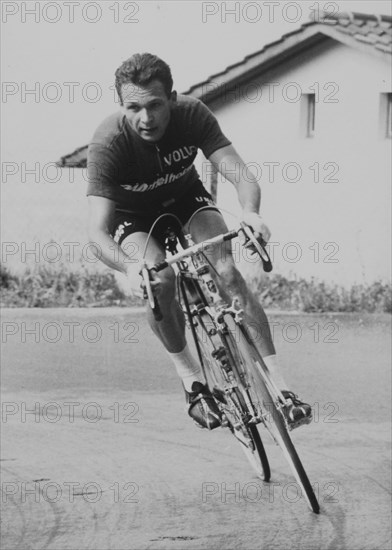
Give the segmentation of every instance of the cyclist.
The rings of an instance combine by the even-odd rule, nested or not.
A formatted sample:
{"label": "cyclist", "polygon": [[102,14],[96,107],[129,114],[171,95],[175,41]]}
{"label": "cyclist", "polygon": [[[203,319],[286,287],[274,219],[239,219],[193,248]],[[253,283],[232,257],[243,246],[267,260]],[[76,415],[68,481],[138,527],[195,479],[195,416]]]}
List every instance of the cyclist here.
{"label": "cyclist", "polygon": [[[201,182],[193,163],[199,148],[218,171],[235,186],[242,209],[242,219],[255,230],[256,235],[268,241],[271,233],[259,213],[260,201],[260,188],[229,140],[223,134],[215,117],[202,102],[194,98],[177,94],[172,88],[173,82],[169,66],[158,57],[148,53],[135,54],[121,64],[115,74],[115,84],[120,102],[120,110],[105,119],[96,130],[88,149],[88,164],[89,238],[96,246],[99,257],[105,264],[126,275],[130,292],[139,293],[141,261],[148,233],[157,217],[167,211],[178,217],[186,231],[190,231],[195,242],[200,242],[228,230],[221,214]],[[157,322],[147,305],[147,314],[150,326],[168,353],[184,386],[189,414],[199,426],[212,429],[220,425],[219,409],[206,385],[199,362],[189,350],[185,337],[185,320],[181,309],[175,298],[175,276],[170,266],[156,275],[152,283],[154,293],[158,296],[163,319]],[[248,289],[233,260],[230,244],[226,243],[209,251],[209,258],[219,276],[218,285],[228,303],[236,296],[253,326],[259,326],[261,337],[256,343],[267,366],[286,399],[289,420],[311,419],[311,407],[301,401],[289,390],[279,370],[267,318],[261,306]],[[164,259],[163,230],[157,225],[147,248],[146,259],[149,264]],[[189,228],[187,224],[193,213],[203,206],[207,207],[196,213]]]}

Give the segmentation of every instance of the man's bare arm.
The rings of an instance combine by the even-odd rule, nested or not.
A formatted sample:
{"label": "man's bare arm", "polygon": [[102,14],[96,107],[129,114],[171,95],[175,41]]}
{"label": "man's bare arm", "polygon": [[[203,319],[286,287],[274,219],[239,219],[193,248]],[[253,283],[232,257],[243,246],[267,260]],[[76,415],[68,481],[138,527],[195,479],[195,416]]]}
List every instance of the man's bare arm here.
{"label": "man's bare arm", "polygon": [[108,266],[127,275],[127,266],[129,266],[129,258],[122,249],[113,239],[109,233],[109,225],[115,211],[115,205],[114,201],[103,197],[93,196],[88,196],[89,211],[88,228],[88,235],[91,243],[95,244],[97,248],[97,257]]}
{"label": "man's bare arm", "polygon": [[214,152],[208,159],[221,174],[234,185],[237,191],[239,201],[243,210],[243,220],[254,228],[256,232],[263,236],[264,240],[268,241],[270,237],[270,231],[259,214],[261,195],[261,191],[256,178],[247,167],[242,159],[233,146],[229,145]]}
{"label": "man's bare arm", "polygon": [[229,145],[214,152],[209,159],[217,170],[234,185],[237,191],[240,203],[244,211],[259,213],[261,195],[260,188],[256,179],[247,167],[233,146]]}

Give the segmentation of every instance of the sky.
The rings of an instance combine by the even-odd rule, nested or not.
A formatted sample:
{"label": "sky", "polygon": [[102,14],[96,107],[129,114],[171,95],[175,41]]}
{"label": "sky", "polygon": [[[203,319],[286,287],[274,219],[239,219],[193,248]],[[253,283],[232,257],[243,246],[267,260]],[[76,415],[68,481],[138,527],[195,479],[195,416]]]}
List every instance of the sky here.
{"label": "sky", "polygon": [[64,2],[24,2],[2,1],[2,70],[2,161],[16,162],[38,160],[50,162],[88,142],[98,124],[118,107],[113,85],[115,69],[132,53],[146,51],[159,55],[171,66],[176,90],[181,92],[252,53],[288,32],[294,31],[318,9],[329,11],[354,11],[373,13],[391,14],[391,2],[382,0],[366,1],[357,0],[330,2],[317,1],[287,2],[268,1],[254,2],[159,1],[125,2],[113,0],[97,2],[83,0]]}

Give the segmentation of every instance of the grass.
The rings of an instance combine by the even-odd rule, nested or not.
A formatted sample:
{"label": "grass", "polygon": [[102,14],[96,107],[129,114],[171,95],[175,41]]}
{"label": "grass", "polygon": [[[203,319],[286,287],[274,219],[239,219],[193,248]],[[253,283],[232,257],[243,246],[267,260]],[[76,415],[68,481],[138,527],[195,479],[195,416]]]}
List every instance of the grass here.
{"label": "grass", "polygon": [[[1,300],[1,307],[102,307],[115,306],[120,307],[142,305],[141,299],[127,297],[119,288],[112,271],[93,272],[82,265],[72,269],[66,264],[47,265],[35,264],[22,275],[15,274],[0,264]],[[260,299],[265,308],[280,310],[310,312],[349,312],[392,313],[392,300],[391,285],[378,281],[369,285],[361,284],[352,286],[348,289],[335,284],[329,284],[312,279],[308,280],[303,279],[291,280],[279,275],[259,279],[253,278],[248,281],[250,288]]]}

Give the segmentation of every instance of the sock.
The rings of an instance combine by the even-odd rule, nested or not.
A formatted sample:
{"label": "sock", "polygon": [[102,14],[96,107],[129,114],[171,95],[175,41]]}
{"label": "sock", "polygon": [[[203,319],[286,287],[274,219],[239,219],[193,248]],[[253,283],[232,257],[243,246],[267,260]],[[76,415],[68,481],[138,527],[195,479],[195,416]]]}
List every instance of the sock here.
{"label": "sock", "polygon": [[195,359],[189,349],[188,344],[185,347],[180,353],[168,353],[175,366],[178,375],[182,380],[186,391],[191,392],[193,382],[197,381],[205,384],[205,381],[201,367],[197,359]]}
{"label": "sock", "polygon": [[281,390],[288,390],[288,386],[283,377],[280,370],[277,358],[275,354],[263,358],[264,361],[267,367],[270,372],[273,379],[277,386]]}

